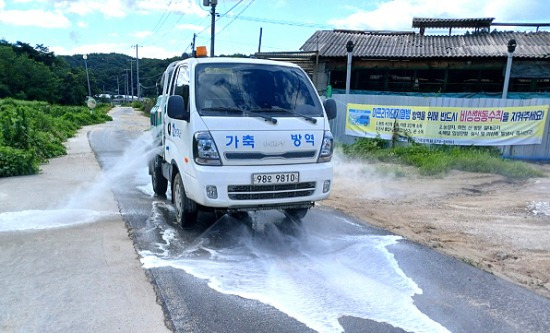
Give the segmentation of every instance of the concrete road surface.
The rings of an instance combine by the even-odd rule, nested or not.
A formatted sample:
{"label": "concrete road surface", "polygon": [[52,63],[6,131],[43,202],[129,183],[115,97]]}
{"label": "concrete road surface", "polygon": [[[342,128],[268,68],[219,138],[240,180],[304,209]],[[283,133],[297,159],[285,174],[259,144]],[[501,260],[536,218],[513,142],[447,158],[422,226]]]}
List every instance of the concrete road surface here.
{"label": "concrete road surface", "polygon": [[83,128],[68,144],[68,156],[52,159],[49,164],[43,165],[40,175],[0,179],[0,332],[167,332],[161,307],[157,304],[154,290],[141,266],[116,203],[108,185],[109,181],[102,173],[88,143],[87,134],[97,126]]}

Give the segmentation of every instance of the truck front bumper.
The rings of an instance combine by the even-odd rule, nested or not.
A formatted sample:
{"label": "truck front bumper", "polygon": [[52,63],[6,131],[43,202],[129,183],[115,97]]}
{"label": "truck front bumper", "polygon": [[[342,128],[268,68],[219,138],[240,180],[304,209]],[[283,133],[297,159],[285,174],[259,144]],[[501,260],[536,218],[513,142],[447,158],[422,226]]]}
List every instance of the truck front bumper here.
{"label": "truck front bumper", "polygon": [[[332,163],[317,163],[285,165],[251,166],[225,166],[221,167],[205,166],[196,166],[195,177],[188,174],[184,175],[187,196],[202,206],[214,208],[227,208],[237,210],[247,210],[295,207],[310,207],[313,202],[325,199],[329,196],[332,179]],[[290,184],[271,184],[253,185],[253,174],[278,174],[298,171],[299,175],[299,182]]]}

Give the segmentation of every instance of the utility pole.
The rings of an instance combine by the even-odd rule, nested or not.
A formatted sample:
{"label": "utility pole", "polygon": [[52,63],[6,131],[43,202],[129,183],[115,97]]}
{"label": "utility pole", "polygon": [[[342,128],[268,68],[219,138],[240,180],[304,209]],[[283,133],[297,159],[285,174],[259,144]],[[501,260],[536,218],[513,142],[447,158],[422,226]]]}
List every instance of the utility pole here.
{"label": "utility pole", "polygon": [[317,34],[316,43],[316,59],[314,73],[314,84],[316,88],[316,89],[320,90],[320,88],[318,82],[319,72],[318,74],[319,58],[319,37]]}
{"label": "utility pole", "polygon": [[517,43],[515,39],[510,39],[507,46],[508,50],[507,65],[506,64],[505,78],[502,96],[502,99],[506,99],[507,97],[510,78],[512,63],[512,57],[517,45]]}
{"label": "utility pole", "polygon": [[195,53],[196,33],[193,34],[192,49],[192,57],[195,57],[196,55]]}
{"label": "utility pole", "polygon": [[262,52],[261,51],[262,35],[263,28],[261,26],[260,29],[259,40],[258,49],[258,53]]}
{"label": "utility pole", "polygon": [[346,45],[346,49],[348,54],[347,60],[347,64],[346,85],[346,95],[349,95],[350,91],[351,70],[352,66],[352,55],[354,46],[355,46],[353,42],[351,40],[349,41],[348,41]]}
{"label": "utility pole", "polygon": [[210,53],[210,57],[214,57],[214,53],[215,35],[215,22],[216,14],[215,9],[218,2],[218,0],[203,0],[203,5],[206,6],[211,6],[211,42]]}
{"label": "utility pole", "polygon": [[136,60],[135,58],[136,64],[136,69],[137,87],[137,95],[139,101],[141,97],[140,83],[139,74],[139,62],[138,51],[139,45],[137,44],[135,45],[136,51]]}
{"label": "utility pole", "polygon": [[88,57],[87,54],[84,54],[83,57],[85,64],[86,76],[87,80],[88,94],[89,97],[92,97],[91,93],[91,89],[90,84],[88,71],[87,60]]}
{"label": "utility pole", "polygon": [[134,85],[133,80],[133,61],[135,60],[129,60],[131,65],[130,74],[130,79],[131,83],[130,88],[131,96],[131,100],[133,103],[134,92],[134,88],[133,90]]}
{"label": "utility pole", "polygon": [[126,76],[125,81],[125,101],[128,102],[128,89],[129,91],[128,82],[128,73],[129,69],[125,69],[125,78]]}
{"label": "utility pole", "polygon": [[120,95],[119,82],[119,78],[117,74],[117,95]]}

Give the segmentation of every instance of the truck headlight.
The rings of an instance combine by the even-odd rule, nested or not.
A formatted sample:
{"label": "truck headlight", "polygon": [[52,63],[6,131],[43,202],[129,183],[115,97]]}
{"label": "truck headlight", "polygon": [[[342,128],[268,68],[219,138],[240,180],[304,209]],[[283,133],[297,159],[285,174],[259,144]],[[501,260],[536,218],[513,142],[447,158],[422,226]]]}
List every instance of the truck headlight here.
{"label": "truck headlight", "polygon": [[204,165],[215,165],[217,166],[222,165],[216,144],[211,135],[208,131],[204,131],[195,133],[193,143],[193,147],[194,159],[197,164]]}
{"label": "truck headlight", "polygon": [[333,141],[333,137],[330,131],[325,131],[322,143],[318,160],[318,162],[327,162],[331,161],[332,156],[334,147]]}

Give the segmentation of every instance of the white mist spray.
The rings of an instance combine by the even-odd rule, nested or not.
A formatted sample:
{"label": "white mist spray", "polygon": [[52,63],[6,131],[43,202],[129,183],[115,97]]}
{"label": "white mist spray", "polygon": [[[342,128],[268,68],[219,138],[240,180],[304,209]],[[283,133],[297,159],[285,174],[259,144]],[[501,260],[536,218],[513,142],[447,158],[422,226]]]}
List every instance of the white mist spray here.
{"label": "white mist spray", "polygon": [[[122,186],[135,183],[137,177],[143,185],[144,191],[147,187],[144,178],[148,178],[147,165],[148,161],[156,152],[158,148],[154,143],[150,132],[143,132],[140,136],[128,143],[122,154],[118,157],[91,181],[83,182],[78,189],[66,195],[57,205],[47,210],[31,210],[0,213],[0,232],[11,231],[34,230],[64,227],[80,224],[95,222],[111,216],[119,216],[119,212],[111,191],[114,186]],[[101,133],[106,141],[112,129],[106,129],[100,129]],[[77,169],[73,172],[82,172]]]}
{"label": "white mist spray", "polygon": [[122,154],[111,163],[104,165],[104,169],[94,181],[81,188],[77,193],[70,194],[68,202],[61,208],[71,209],[80,208],[88,208],[94,205],[94,202],[101,201],[103,196],[111,191],[112,186],[121,186],[125,184],[133,184],[136,177],[142,177],[143,174],[147,175],[147,168],[148,162],[154,155],[158,149],[153,143],[150,132],[143,132],[140,136],[128,143]]}

